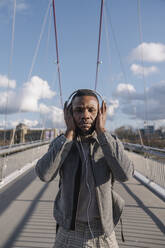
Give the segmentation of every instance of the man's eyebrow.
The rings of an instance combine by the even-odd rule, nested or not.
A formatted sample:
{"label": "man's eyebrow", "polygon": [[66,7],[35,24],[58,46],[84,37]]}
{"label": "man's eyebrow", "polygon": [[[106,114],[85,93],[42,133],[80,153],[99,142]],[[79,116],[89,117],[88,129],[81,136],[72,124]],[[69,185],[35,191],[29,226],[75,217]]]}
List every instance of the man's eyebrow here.
{"label": "man's eyebrow", "polygon": [[93,104],[90,104],[85,106],[83,105],[72,106],[75,108],[80,108],[93,107],[97,107]]}

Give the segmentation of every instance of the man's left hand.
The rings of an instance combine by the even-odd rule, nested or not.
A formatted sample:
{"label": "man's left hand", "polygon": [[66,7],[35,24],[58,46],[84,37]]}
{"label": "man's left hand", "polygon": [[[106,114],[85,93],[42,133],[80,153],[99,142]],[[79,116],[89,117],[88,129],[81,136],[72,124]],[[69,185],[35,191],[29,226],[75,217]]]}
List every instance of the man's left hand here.
{"label": "man's left hand", "polygon": [[107,109],[105,101],[103,101],[102,104],[101,108],[99,108],[98,114],[96,120],[96,130],[97,134],[101,132],[104,132],[105,130],[106,117],[106,113]]}

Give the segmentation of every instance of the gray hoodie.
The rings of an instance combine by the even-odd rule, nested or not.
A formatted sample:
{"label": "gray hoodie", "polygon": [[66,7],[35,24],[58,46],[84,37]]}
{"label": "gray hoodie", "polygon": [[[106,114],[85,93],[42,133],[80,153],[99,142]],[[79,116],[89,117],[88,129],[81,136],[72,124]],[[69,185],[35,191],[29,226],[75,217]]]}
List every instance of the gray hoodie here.
{"label": "gray hoodie", "polygon": [[[124,200],[112,189],[112,179],[124,182],[128,180],[133,174],[133,166],[132,161],[130,161],[125,152],[122,144],[116,136],[110,134],[110,133],[106,131],[97,135],[95,132],[90,143],[90,155],[94,180],[95,184],[97,202],[102,225],[104,232],[109,237],[120,218],[124,204]],[[60,183],[59,190],[54,203],[54,217],[58,224],[69,230],[74,230],[75,224],[81,177],[81,167],[83,162],[83,158],[78,145],[78,140],[76,139],[72,141],[67,140],[64,135],[60,135],[51,142],[48,152],[38,161],[36,168],[36,172],[42,181],[48,182],[54,179],[59,172],[60,178]]]}

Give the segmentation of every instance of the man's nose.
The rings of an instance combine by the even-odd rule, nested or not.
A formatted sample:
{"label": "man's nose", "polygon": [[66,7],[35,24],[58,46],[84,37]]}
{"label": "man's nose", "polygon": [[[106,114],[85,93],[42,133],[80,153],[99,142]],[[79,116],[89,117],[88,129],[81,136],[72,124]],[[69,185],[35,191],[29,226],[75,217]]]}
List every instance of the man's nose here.
{"label": "man's nose", "polygon": [[82,113],[82,118],[87,119],[85,118],[89,118],[89,114],[88,110],[84,110]]}

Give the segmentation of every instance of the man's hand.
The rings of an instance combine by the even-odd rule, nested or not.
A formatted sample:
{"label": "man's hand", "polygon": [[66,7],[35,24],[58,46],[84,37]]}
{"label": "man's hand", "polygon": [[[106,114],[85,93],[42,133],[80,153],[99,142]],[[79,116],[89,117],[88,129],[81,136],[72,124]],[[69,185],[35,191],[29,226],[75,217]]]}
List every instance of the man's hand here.
{"label": "man's hand", "polygon": [[105,101],[103,101],[102,104],[101,108],[99,108],[98,114],[96,120],[96,130],[97,134],[101,132],[104,132],[105,131],[106,115],[106,110],[107,110]]}
{"label": "man's hand", "polygon": [[70,104],[67,108],[67,102],[65,102],[64,107],[64,118],[67,128],[66,132],[65,133],[66,138],[70,140],[74,140],[73,139],[75,135],[75,124],[72,113],[72,107]]}

